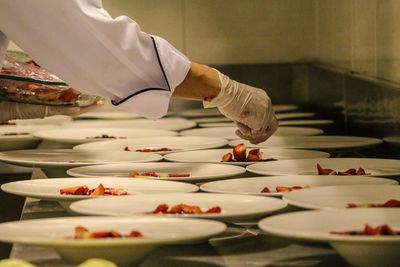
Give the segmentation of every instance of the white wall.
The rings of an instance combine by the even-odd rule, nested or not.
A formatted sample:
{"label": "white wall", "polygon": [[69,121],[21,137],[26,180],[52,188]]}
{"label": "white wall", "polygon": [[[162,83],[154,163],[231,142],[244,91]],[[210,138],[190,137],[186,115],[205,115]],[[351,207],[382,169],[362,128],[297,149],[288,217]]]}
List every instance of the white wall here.
{"label": "white wall", "polygon": [[352,70],[361,73],[393,81],[400,82],[400,0],[316,0],[316,6],[317,46],[316,57],[323,62]]}
{"label": "white wall", "polygon": [[315,47],[314,15],[315,11],[314,0],[103,0],[104,6],[108,9],[112,16],[127,15],[137,21],[145,31],[162,36],[168,40],[188,56],[191,60],[211,64],[252,63],[287,62],[309,60],[313,58]]}

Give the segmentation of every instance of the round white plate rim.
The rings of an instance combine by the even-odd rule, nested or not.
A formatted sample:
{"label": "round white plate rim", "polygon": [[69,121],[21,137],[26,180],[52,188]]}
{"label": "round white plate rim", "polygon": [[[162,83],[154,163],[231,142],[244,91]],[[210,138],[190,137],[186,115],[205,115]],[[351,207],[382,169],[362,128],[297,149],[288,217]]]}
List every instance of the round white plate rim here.
{"label": "round white plate rim", "polygon": [[[241,217],[257,216],[271,213],[286,207],[287,203],[277,198],[257,196],[230,194],[230,195],[214,193],[201,194],[197,193],[173,193],[169,194],[151,194],[152,199],[157,199],[157,197],[168,198],[168,202],[176,197],[181,197],[184,199],[189,199],[185,202],[190,202],[190,205],[201,205],[198,199],[193,199],[193,197],[199,197],[201,203],[201,198],[208,198],[210,197],[217,202],[222,200],[223,201],[229,197],[236,201],[253,200],[253,202],[261,201],[259,203],[265,202],[263,203],[267,204],[256,211],[251,211],[247,210],[243,211],[229,213],[207,214],[194,215],[190,214],[180,215],[181,214],[173,215],[164,215],[162,214],[159,216],[174,217],[218,219]],[[80,201],[74,203],[70,206],[71,210],[79,214],[92,215],[98,215],[99,211],[85,210],[84,205],[89,205],[96,201],[100,202],[96,199],[89,199]],[[146,199],[150,199],[147,195],[135,195],[124,197],[124,200],[131,199],[138,201],[137,198],[141,201],[146,202]],[[121,216],[102,211],[100,211],[101,215],[112,216]],[[137,214],[129,214],[135,216],[139,216],[143,214],[139,213]],[[182,201],[176,200],[177,204]],[[219,206],[219,204],[217,203],[214,205]],[[276,207],[271,208],[274,204]],[[83,208],[79,206],[83,204]]]}
{"label": "round white plate rim", "polygon": [[[203,150],[183,151],[172,152],[163,156],[164,159],[173,162],[205,162],[236,165],[241,166],[245,166],[250,165],[256,163],[254,162],[226,162],[206,161],[208,160],[200,161],[193,161],[174,158],[177,154],[181,154],[181,155],[185,154],[194,153],[204,153],[211,152],[211,153],[219,151],[221,152],[221,159],[224,154],[229,152],[232,153],[232,149],[227,148],[229,149],[207,149]],[[313,153],[321,155],[319,156],[314,158],[329,158],[330,154],[326,152],[311,150],[289,149],[274,148],[270,148],[267,152],[271,151],[278,154],[280,151],[289,152],[302,152],[311,154]],[[263,150],[267,150],[265,149],[260,149]],[[285,160],[287,159],[282,159]]]}
{"label": "round white plate rim", "polygon": [[[24,150],[6,151],[0,152],[0,161],[8,163],[15,165],[23,166],[52,167],[70,166],[71,167],[77,166],[96,165],[101,165],[106,164],[115,163],[115,161],[76,161],[72,162],[66,161],[39,161],[31,160],[15,159],[17,158],[11,159],[7,159],[6,155],[11,152],[16,152],[31,151],[35,152],[52,151],[61,151],[65,149],[59,149],[53,150],[52,149],[46,150],[38,150],[32,149],[30,150]],[[162,160],[162,156],[152,153],[146,153],[146,154],[139,152],[134,152],[132,153],[136,153],[141,154],[148,157],[142,160],[127,160],[122,162],[138,163],[143,162],[156,162]],[[115,153],[126,153],[127,156],[132,152],[120,151],[109,151]],[[66,148],[65,151],[74,151]],[[77,154],[83,151],[75,151]]]}
{"label": "round white plate rim", "polygon": [[[358,242],[363,243],[367,242],[392,243],[392,242],[396,243],[400,242],[400,236],[391,237],[383,236],[356,236],[336,235],[332,235],[328,233],[315,233],[305,232],[294,234],[294,231],[292,231],[285,229],[284,230],[276,228],[266,227],[266,225],[270,220],[272,221],[287,217],[289,218],[303,215],[307,216],[309,214],[321,214],[333,212],[342,212],[347,210],[309,210],[305,211],[299,211],[282,214],[268,217],[263,219],[259,221],[258,226],[262,231],[272,234],[289,238],[293,239],[314,241],[335,242]],[[368,210],[374,211],[372,210],[382,210],[378,208],[372,208]],[[348,210],[349,213],[354,211]]]}
{"label": "round white plate rim", "polygon": [[28,224],[32,222],[54,223],[54,221],[63,220],[72,220],[79,221],[79,219],[87,221],[107,220],[114,223],[123,220],[153,220],[157,221],[157,219],[161,222],[166,219],[171,221],[176,220],[174,221],[196,224],[196,223],[213,225],[214,227],[209,227],[210,233],[201,235],[195,234],[189,237],[182,237],[178,239],[167,238],[163,238],[117,239],[90,239],[86,240],[68,239],[42,239],[28,238],[26,237],[21,239],[0,237],[0,240],[11,243],[28,244],[40,245],[50,247],[77,247],[81,248],[87,246],[109,247],[125,245],[129,246],[138,245],[183,242],[212,236],[221,233],[226,230],[226,226],[224,223],[212,220],[202,220],[194,218],[176,218],[145,216],[129,216],[121,217],[99,216],[76,216],[74,217],[63,217],[40,219],[16,221],[1,223],[0,227],[17,224]]}
{"label": "round white plate rim", "polygon": [[[123,145],[126,146],[133,146],[144,147],[149,146],[146,142],[156,141],[160,141],[160,143],[166,143],[170,140],[179,140],[177,141],[191,140],[191,142],[199,142],[204,141],[208,139],[210,141],[214,141],[215,144],[211,145],[211,144],[195,147],[191,147],[183,150],[183,151],[194,150],[200,150],[221,147],[226,145],[229,143],[226,139],[215,137],[204,137],[182,136],[173,136],[169,137],[159,137],[137,138],[129,138],[117,140],[107,140],[101,141],[95,144],[87,143],[89,144],[81,144],[73,147],[74,150],[90,151],[95,150],[103,150],[101,149],[94,149],[89,147],[98,147],[102,145],[102,144],[123,143],[132,141],[134,143],[128,144]],[[116,148],[116,152],[121,150]]]}
{"label": "round white plate rim", "polygon": [[[225,168],[231,168],[230,173],[226,172],[218,175],[201,176],[181,177],[183,178],[177,177],[160,178],[154,177],[155,178],[150,177],[145,179],[165,180],[187,182],[191,182],[204,181],[212,179],[224,179],[224,178],[238,175],[242,174],[246,172],[245,168],[240,166],[228,165],[212,163],[195,163],[187,164],[183,163],[157,162],[146,162],[142,163],[121,163],[103,164],[99,164],[91,166],[84,166],[73,168],[67,170],[67,174],[74,177],[85,177],[90,175],[81,172],[77,172],[77,170],[87,168],[94,167],[92,168],[99,167],[118,167],[118,165],[125,166],[128,164],[131,165],[135,165],[139,164],[141,165],[145,164],[155,166],[153,165],[165,166],[169,165],[170,166],[174,166],[172,165],[178,166],[189,167],[195,165],[205,165],[217,167],[217,166]],[[157,167],[154,167],[155,171]],[[101,176],[107,176],[106,174]],[[131,167],[134,169],[134,166]]]}
{"label": "round white plate rim", "polygon": [[[271,181],[267,181],[273,179],[278,180],[288,178],[289,180],[294,178],[297,179],[301,179],[307,177],[313,177],[317,178],[321,177],[323,179],[330,179],[331,177],[327,176],[309,175],[289,175],[287,176],[263,176],[240,178],[236,178],[227,180],[213,181],[205,183],[200,186],[200,190],[206,192],[214,193],[235,194],[255,195],[262,196],[281,196],[284,194],[279,192],[264,193],[258,192],[260,193],[255,193],[242,191],[238,191],[222,190],[210,188],[214,184],[234,183],[243,181],[250,182],[259,180],[267,183]],[[364,179],[371,180],[369,179],[383,180],[388,183],[378,183],[375,185],[398,185],[398,182],[396,180],[384,178],[367,176],[357,176],[357,179]],[[313,188],[318,187],[329,186],[331,185],[325,185],[321,186],[313,186]],[[296,184],[294,181],[293,186],[298,185],[303,186],[300,184]],[[339,177],[345,177],[343,176],[333,176],[332,178]],[[360,185],[364,185],[361,182]]]}
{"label": "round white plate rim", "polygon": [[[326,167],[326,165],[333,164],[336,162],[345,161],[367,161],[371,162],[375,161],[397,162],[400,163],[400,160],[392,159],[365,158],[323,158],[319,159],[306,159],[288,160],[282,161],[266,162],[256,163],[246,167],[246,170],[250,172],[255,174],[272,176],[285,175],[296,175],[296,173],[281,172],[271,171],[264,171],[256,168],[263,165],[272,164],[289,164],[292,162],[297,162],[295,163],[304,162],[315,161],[315,174],[317,174],[316,164],[319,163],[322,167]],[[363,176],[366,176],[391,177],[400,175],[400,166],[397,172],[392,173],[374,174],[369,174]],[[368,169],[368,163],[363,164],[365,169]],[[334,163],[328,163],[329,161]],[[330,165],[329,168],[333,168]],[[359,166],[353,166],[358,168]],[[303,175],[309,175],[308,173]],[[341,167],[335,167],[338,168],[343,168]]]}
{"label": "round white plate rim", "polygon": [[[306,139],[306,143],[308,141],[309,145],[305,146],[296,146],[292,145],[288,146],[284,146],[278,145],[279,146],[258,144],[257,146],[261,148],[279,147],[280,148],[309,149],[314,150],[322,149],[331,150],[340,150],[345,149],[365,147],[369,147],[381,144],[383,140],[369,137],[349,136],[320,135],[318,136],[282,136],[272,137],[275,139],[282,139],[280,140],[289,139],[296,139],[296,143],[300,141],[297,139]],[[244,141],[240,139],[239,139],[229,141],[229,145],[232,147]],[[337,143],[340,142],[339,138],[346,139],[353,139],[353,141],[344,143],[338,146]],[[322,142],[328,142],[332,145],[318,145],[319,142],[314,141],[322,138]],[[246,146],[250,148],[256,146],[246,142]],[[358,141],[359,143],[355,145],[353,143]],[[329,140],[329,138],[334,140]]]}
{"label": "round white plate rim", "polygon": [[[292,206],[299,207],[304,209],[319,210],[330,210],[345,209],[345,207],[341,208],[324,206],[320,204],[313,204],[302,201],[296,200],[291,199],[291,195],[292,196],[300,193],[301,194],[305,192],[295,191],[294,192],[284,193],[282,199],[287,203]],[[338,189],[345,188],[343,189],[350,188],[354,188],[354,190],[360,190],[360,188],[371,188],[371,191],[374,192],[373,188],[374,189],[379,188],[383,188],[388,187],[392,189],[398,187],[398,185],[385,185],[381,184],[383,185],[360,185],[354,186],[350,185],[346,186],[346,185],[327,186],[323,189],[317,187],[309,188],[307,193],[309,194],[311,188],[311,191],[329,190],[331,188]],[[400,192],[400,186],[399,188],[399,194]]]}
{"label": "round white plate rim", "polygon": [[[79,196],[63,195],[52,193],[45,193],[36,191],[32,191],[24,190],[16,188],[21,184],[28,183],[39,183],[44,179],[37,179],[33,180],[23,180],[6,183],[1,185],[0,189],[8,193],[20,196],[41,199],[50,199],[58,201],[67,201],[69,200],[74,201],[80,199],[86,199],[91,197],[89,196]],[[89,181],[95,183],[96,179],[98,184],[102,183],[108,179],[111,181],[106,185],[110,185],[115,188],[121,186],[112,186],[114,184],[118,184],[118,182],[125,182],[132,181],[132,185],[138,182],[134,181],[142,182],[151,184],[152,182],[164,184],[174,184],[178,186],[185,186],[189,189],[191,187],[190,191],[183,191],[189,193],[193,193],[198,191],[199,187],[196,185],[180,182],[163,180],[135,179],[129,178],[113,177],[109,176],[104,178],[96,177],[81,178],[80,180],[76,182],[78,187],[78,183],[85,184],[85,181],[93,180]],[[53,178],[48,180],[49,182],[53,183],[60,183],[60,190],[64,181],[71,181],[71,178]],[[130,191],[136,193],[141,192],[137,191]],[[82,183],[81,180],[85,180]]]}

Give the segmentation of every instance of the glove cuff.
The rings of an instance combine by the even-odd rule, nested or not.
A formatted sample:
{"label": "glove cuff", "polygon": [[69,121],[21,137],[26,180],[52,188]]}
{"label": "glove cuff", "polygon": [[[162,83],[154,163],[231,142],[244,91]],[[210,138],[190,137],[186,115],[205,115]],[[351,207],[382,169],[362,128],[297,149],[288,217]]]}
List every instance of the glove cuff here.
{"label": "glove cuff", "polygon": [[221,87],[220,93],[210,101],[203,101],[203,107],[206,108],[214,108],[219,106],[226,101],[227,95],[227,89],[230,82],[230,78],[222,73],[216,69],[213,68],[213,70],[217,72],[218,76],[220,81]]}

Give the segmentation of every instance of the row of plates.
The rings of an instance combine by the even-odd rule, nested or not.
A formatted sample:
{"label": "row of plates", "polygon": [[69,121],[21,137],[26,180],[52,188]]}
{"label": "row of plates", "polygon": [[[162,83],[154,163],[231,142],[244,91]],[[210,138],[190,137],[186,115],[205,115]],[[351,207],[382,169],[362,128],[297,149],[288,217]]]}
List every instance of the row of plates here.
{"label": "row of plates", "polygon": [[[339,207],[332,207],[336,210],[322,211],[295,212],[265,218],[258,223],[259,227],[267,233],[297,239],[321,242],[328,242],[351,263],[357,266],[397,266],[400,240],[398,236],[391,237],[381,236],[346,236],[331,234],[330,231],[339,231],[362,230],[366,223],[376,226],[386,224],[396,230],[400,229],[399,219],[400,213],[397,209],[344,209],[346,201],[354,203],[371,203],[384,202],[389,198],[400,198],[399,186],[387,185],[355,185],[351,186],[334,186],[309,188],[284,194],[285,202],[277,198],[241,195],[173,193],[147,195],[134,192],[131,196],[93,198],[74,202],[70,206],[72,211],[87,215],[105,215],[118,217],[75,217],[14,222],[0,224],[0,241],[52,247],[56,249],[62,257],[73,262],[78,262],[90,257],[105,257],[118,263],[127,265],[137,261],[157,245],[190,243],[204,241],[210,237],[221,233],[226,229],[224,224],[213,221],[203,220],[197,221],[189,217],[206,218],[238,223],[254,222],[271,213],[285,208],[288,201],[291,205],[296,200],[300,203],[312,203],[313,199],[325,197],[324,202],[332,210],[331,203],[339,203]],[[79,225],[88,228],[93,231],[112,230],[128,233],[133,230],[138,230],[144,234],[143,239],[111,239],[77,240],[65,238],[73,234],[73,228]],[[184,215],[146,215],[162,203],[171,206],[180,203],[196,205],[203,209],[218,206],[223,210],[220,214]],[[30,181],[22,181],[19,186],[25,182],[25,186],[38,186]],[[119,179],[107,178],[117,183]],[[61,180],[57,180],[61,182],[58,186],[66,185]],[[185,219],[173,218],[167,217],[185,217]],[[138,214],[141,217],[130,217]],[[103,178],[101,182],[108,183]],[[301,194],[306,197],[301,200]],[[363,252],[363,257],[358,256]],[[46,228],[41,227],[45,224]]]}
{"label": "row of plates", "polygon": [[[226,224],[216,221],[184,218],[168,218],[151,216],[133,217],[84,217],[55,218],[12,222],[0,224],[0,240],[5,242],[44,246],[53,248],[65,259],[73,263],[79,263],[89,258],[105,258],[115,262],[120,266],[133,266],[153,249],[159,246],[169,244],[190,244],[203,242],[222,233],[226,230]],[[354,210],[308,211],[291,213],[269,217],[262,220],[258,223],[259,228],[267,233],[293,239],[330,243],[350,264],[355,266],[388,267],[398,267],[398,256],[400,252],[400,236],[350,236],[330,234],[331,231],[361,230],[366,222],[374,226],[388,224],[396,230],[400,229],[400,211],[396,209],[358,209]],[[92,231],[113,230],[126,234],[133,230],[141,231],[143,238],[108,239],[93,239],[87,240],[71,239],[65,238],[73,234],[73,229],[80,224]]]}
{"label": "row of plates", "polygon": [[[390,199],[400,199],[400,188],[395,180],[385,178],[365,177],[353,177],[349,179],[345,177],[337,176],[273,176],[265,177],[242,178],[210,182],[201,185],[200,189],[205,192],[215,193],[216,199],[208,194],[196,194],[200,198],[192,198],[192,194],[185,200],[183,196],[179,199],[168,198],[169,203],[174,202],[192,202],[197,205],[205,206],[204,201],[214,201],[214,205],[225,205],[232,202],[232,207],[225,209],[224,214],[241,220],[242,213],[254,213],[254,207],[248,206],[243,209],[244,202],[250,205],[252,199],[258,199],[250,196],[270,196],[279,197],[283,195],[286,202],[294,206],[307,209],[326,209],[345,208],[348,203],[383,203]],[[82,209],[74,211],[83,214],[94,212],[98,215],[140,215],[137,208],[141,209],[144,201],[153,201],[153,197],[145,196],[151,194],[193,193],[199,190],[199,186],[181,182],[154,180],[135,178],[107,177],[85,177],[81,178],[62,178],[27,180],[6,183],[1,186],[2,191],[21,196],[53,201],[57,201],[68,210],[72,202],[85,199],[99,199],[88,196],[70,195],[61,195],[59,189],[86,185],[90,188],[95,188],[100,184],[106,187],[125,189],[133,198],[132,203],[141,203],[136,209],[134,204],[124,206],[124,201],[130,202],[125,198],[117,199],[115,210],[111,204],[103,209],[98,205],[98,209],[85,211]],[[284,186],[290,187],[294,186],[309,187],[305,189],[294,191],[289,194],[276,191],[275,187]],[[269,211],[274,208],[269,205],[256,207]],[[248,195],[241,198],[231,199],[229,195]],[[271,192],[267,193],[260,192],[266,187],[270,188]],[[215,218],[223,215],[208,215]],[[162,198],[154,197],[158,201]],[[105,202],[110,200],[107,196]],[[225,198],[222,194],[228,194]],[[236,202],[242,202],[241,206]]]}
{"label": "row of plates", "polygon": [[[75,127],[69,128],[69,126],[55,128],[51,126],[9,126],[0,128],[0,138],[5,141],[4,137],[11,141],[28,137],[32,138],[32,136],[40,139],[63,143],[77,144],[114,139],[136,138],[147,137],[165,137],[178,135],[178,133],[174,131],[141,127],[139,129],[135,127],[131,128],[109,127],[104,125],[100,127],[85,128],[83,127]],[[230,140],[239,138],[235,133],[237,127],[222,127],[218,128],[197,129],[182,131],[180,135],[185,136],[215,137],[224,138]],[[276,133],[276,136],[309,136],[323,134],[322,130],[312,128],[292,127],[280,127]]]}
{"label": "row of plates", "polygon": [[[264,159],[272,158],[277,160],[257,163],[251,162],[221,162],[222,157],[233,149],[219,149],[199,150],[171,153],[163,156],[167,160],[180,163],[166,163],[148,164],[153,170],[142,167],[141,171],[153,171],[164,172],[161,168],[171,168],[167,172],[190,173],[195,177],[218,177],[223,173],[232,174],[228,168],[245,170],[236,166],[228,166],[233,165],[247,166],[248,171],[262,175],[308,175],[317,174],[316,165],[320,164],[323,168],[328,168],[340,171],[344,171],[351,168],[363,168],[371,176],[391,176],[400,175],[400,165],[398,160],[354,158],[335,158],[329,159],[329,153],[307,150],[283,149],[272,149],[261,149]],[[82,173],[77,173],[73,170],[69,170],[71,175],[94,175],[94,171],[101,175],[116,176],[125,175],[129,168],[134,168],[133,164],[140,164],[145,166],[144,162],[153,162],[160,161],[163,157],[156,153],[149,153],[135,152],[136,149],[149,147],[140,142],[135,146],[128,146],[132,151],[124,151],[125,146],[121,146],[119,151],[104,147],[100,150],[60,149],[50,149],[5,151],[0,154],[0,161],[15,165],[26,167],[36,167],[44,169],[67,169],[75,167],[93,165],[89,167]],[[97,164],[117,163],[114,168],[108,167],[102,167],[98,170]],[[194,146],[190,149],[199,149],[196,145],[207,145],[206,142],[201,143],[189,142]],[[201,172],[193,166],[203,165],[205,169]],[[224,139],[217,139],[213,141],[221,141],[223,145]],[[176,137],[178,147],[180,138]],[[204,166],[216,166],[209,169]],[[211,141],[209,138],[202,141]],[[163,146],[155,146],[159,148]]]}

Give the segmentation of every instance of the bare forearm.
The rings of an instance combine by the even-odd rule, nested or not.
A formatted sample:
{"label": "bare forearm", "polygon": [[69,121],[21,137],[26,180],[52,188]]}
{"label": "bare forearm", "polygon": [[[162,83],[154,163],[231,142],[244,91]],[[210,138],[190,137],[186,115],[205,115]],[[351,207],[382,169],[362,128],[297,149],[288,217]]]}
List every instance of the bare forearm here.
{"label": "bare forearm", "polygon": [[199,100],[210,100],[218,95],[220,91],[221,87],[220,81],[217,72],[208,66],[196,63],[192,63],[191,68],[188,74],[184,80],[175,90],[172,96],[176,98],[181,98]]}

